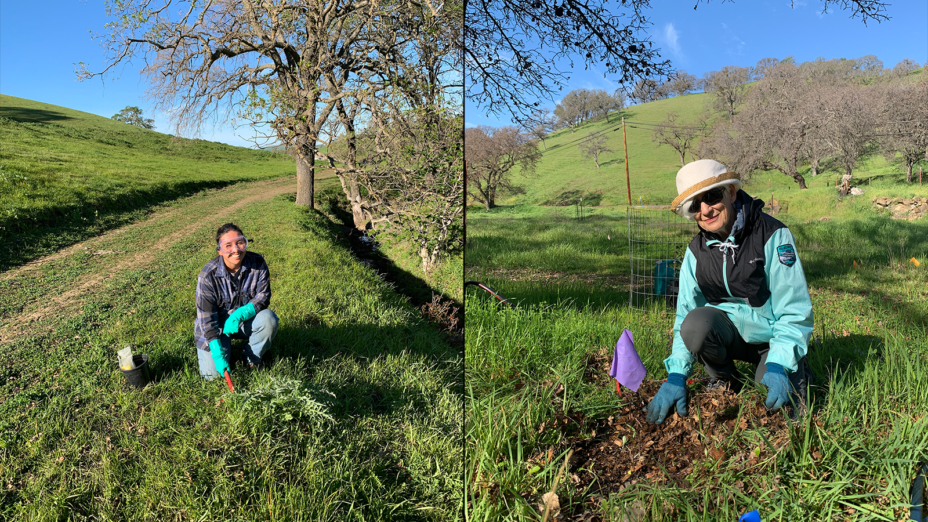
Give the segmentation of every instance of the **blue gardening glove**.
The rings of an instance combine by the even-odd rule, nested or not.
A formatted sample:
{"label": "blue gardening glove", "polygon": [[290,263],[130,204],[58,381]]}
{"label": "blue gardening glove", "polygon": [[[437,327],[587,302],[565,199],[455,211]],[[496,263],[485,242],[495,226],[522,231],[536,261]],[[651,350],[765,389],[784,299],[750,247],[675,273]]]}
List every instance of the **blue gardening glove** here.
{"label": "blue gardening glove", "polygon": [[671,373],[668,377],[667,382],[662,385],[658,392],[647,406],[647,422],[661,424],[675,404],[679,415],[684,416],[687,414],[686,405],[686,376],[676,373]]}
{"label": "blue gardening glove", "polygon": [[240,326],[241,323],[255,317],[256,313],[253,304],[249,302],[248,304],[238,308],[229,315],[224,325],[222,333],[228,336],[234,335],[239,332]]}
{"label": "blue gardening glove", "polygon": [[766,372],[760,382],[768,387],[768,392],[765,404],[766,408],[772,410],[778,409],[789,402],[790,384],[785,371],[781,365],[773,363],[766,364]]}
{"label": "blue gardening glove", "polygon": [[229,370],[229,364],[222,351],[222,348],[219,339],[215,339],[209,342],[209,346],[216,370],[221,377],[225,372]]}

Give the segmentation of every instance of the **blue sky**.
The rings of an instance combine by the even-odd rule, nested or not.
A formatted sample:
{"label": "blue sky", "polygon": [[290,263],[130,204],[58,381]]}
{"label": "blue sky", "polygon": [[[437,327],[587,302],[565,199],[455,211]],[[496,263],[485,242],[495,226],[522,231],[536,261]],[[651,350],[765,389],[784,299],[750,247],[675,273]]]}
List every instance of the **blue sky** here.
{"label": "blue sky", "polygon": [[[143,114],[154,119],[157,132],[173,133],[167,116],[153,112],[152,107],[145,97],[146,85],[139,73],[141,63],[130,64],[119,69],[116,76],[78,82],[74,70],[74,62],[86,62],[95,70],[102,68],[103,53],[97,42],[91,40],[89,30],[101,34],[107,21],[103,0],[45,0],[35,3],[18,0],[0,0],[0,93],[66,107],[107,117],[114,115],[126,106],[137,106],[143,109]],[[249,146],[250,142],[240,136],[249,136],[247,128],[236,131],[228,123],[203,130],[199,138],[240,146]]]}
{"label": "blue sky", "polygon": [[[796,0],[791,8],[790,0],[750,0],[701,2],[694,11],[695,0],[671,2],[656,0],[646,14],[652,23],[650,34],[655,46],[661,49],[663,58],[671,60],[672,66],[701,78],[704,73],[729,65],[754,66],[761,58],[772,57],[780,59],[792,55],[798,63],[818,58],[855,58],[870,54],[876,55],[889,68],[906,57],[924,65],[928,58],[928,3],[924,0],[888,0],[887,13],[891,19],[880,23],[870,20],[866,26],[859,19],[851,19],[848,12],[831,5],[824,15],[821,0]],[[560,97],[575,88],[602,89],[612,92],[618,87],[615,76],[605,75],[602,67],[584,71],[582,64],[568,74],[571,78],[569,86],[559,93],[554,101],[542,101],[542,105],[552,109]],[[513,124],[507,117],[490,114],[465,101],[465,119],[467,126],[485,125],[496,126]]]}

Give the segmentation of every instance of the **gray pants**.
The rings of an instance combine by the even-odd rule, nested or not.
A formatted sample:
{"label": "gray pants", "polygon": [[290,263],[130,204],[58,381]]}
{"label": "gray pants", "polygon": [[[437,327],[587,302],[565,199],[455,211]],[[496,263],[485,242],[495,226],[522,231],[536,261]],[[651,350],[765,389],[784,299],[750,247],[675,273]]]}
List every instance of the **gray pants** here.
{"label": "gray pants", "polygon": [[[244,334],[238,333],[231,337],[239,339],[248,339],[248,344],[244,350],[244,354],[249,363],[254,364],[260,363],[262,356],[271,346],[272,341],[278,330],[278,316],[268,308],[258,313],[253,319],[242,322]],[[212,355],[210,350],[197,350],[200,373],[207,381],[219,376],[216,370]],[[221,335],[219,338],[223,353],[230,361],[231,341],[229,336]]]}
{"label": "gray pants", "polygon": [[[740,391],[744,380],[734,363],[737,359],[756,365],[754,380],[759,385],[766,371],[766,361],[769,350],[769,343],[751,344],[745,341],[726,313],[715,307],[697,307],[689,312],[681,325],[680,334],[687,349],[704,367],[710,378],[728,382],[734,391]],[[793,392],[804,404],[806,399],[806,388],[811,382],[811,371],[804,356],[800,361],[796,372],[789,373],[788,377],[793,387]]]}

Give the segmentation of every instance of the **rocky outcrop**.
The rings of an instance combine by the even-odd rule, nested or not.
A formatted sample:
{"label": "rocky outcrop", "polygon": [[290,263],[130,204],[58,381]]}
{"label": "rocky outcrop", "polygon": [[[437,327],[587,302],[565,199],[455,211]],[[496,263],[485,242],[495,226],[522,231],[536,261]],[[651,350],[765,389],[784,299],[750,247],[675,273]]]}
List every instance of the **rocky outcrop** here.
{"label": "rocky outcrop", "polygon": [[903,198],[877,197],[873,199],[873,207],[879,211],[888,211],[894,219],[914,220],[928,215],[928,198],[916,196],[912,198]]}

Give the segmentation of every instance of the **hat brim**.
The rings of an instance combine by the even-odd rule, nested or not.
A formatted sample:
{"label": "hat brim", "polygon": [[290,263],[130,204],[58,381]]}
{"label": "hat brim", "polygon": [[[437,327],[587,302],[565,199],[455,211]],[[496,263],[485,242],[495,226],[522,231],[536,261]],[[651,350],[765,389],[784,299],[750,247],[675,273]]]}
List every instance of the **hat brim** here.
{"label": "hat brim", "polygon": [[673,200],[671,204],[671,210],[681,216],[689,220],[694,220],[695,214],[689,211],[690,204],[695,197],[712,189],[728,185],[736,185],[740,190],[741,186],[740,175],[733,172],[727,172],[715,177],[707,179],[690,187]]}

